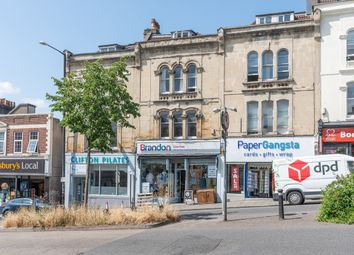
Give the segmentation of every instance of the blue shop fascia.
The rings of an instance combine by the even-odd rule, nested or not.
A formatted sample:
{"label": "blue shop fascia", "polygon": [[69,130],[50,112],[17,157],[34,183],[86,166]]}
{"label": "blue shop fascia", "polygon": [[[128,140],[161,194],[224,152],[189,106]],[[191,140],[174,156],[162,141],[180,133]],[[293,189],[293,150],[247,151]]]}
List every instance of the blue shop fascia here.
{"label": "blue shop fascia", "polygon": [[[123,206],[128,207],[131,202],[133,187],[133,175],[135,172],[135,165],[136,158],[135,154],[127,153],[92,153],[90,157],[90,177],[88,202],[90,206],[95,206],[104,207],[107,201],[110,207]],[[86,153],[66,153],[65,160],[65,206],[69,206],[75,204],[80,204],[84,202],[85,179],[86,175],[88,158]]]}

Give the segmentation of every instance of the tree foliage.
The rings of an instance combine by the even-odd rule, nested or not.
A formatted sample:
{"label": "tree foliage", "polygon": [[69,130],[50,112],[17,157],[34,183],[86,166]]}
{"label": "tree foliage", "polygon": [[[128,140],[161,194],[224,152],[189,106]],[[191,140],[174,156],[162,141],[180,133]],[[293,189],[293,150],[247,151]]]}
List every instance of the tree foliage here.
{"label": "tree foliage", "polygon": [[318,217],[319,221],[350,224],[354,224],[354,171],[350,175],[344,176],[339,177],[338,180],[332,183],[327,186],[323,193],[323,200]]}
{"label": "tree foliage", "polygon": [[47,99],[52,101],[51,107],[52,111],[57,111],[63,113],[62,125],[69,128],[75,133],[81,133],[87,137],[89,149],[95,148],[102,152],[110,151],[110,145],[112,140],[116,139],[116,135],[112,128],[112,122],[116,122],[122,127],[134,127],[129,121],[130,116],[139,117],[139,105],[133,101],[127,90],[125,83],[127,80],[126,59],[115,62],[110,68],[105,68],[100,61],[92,62],[86,62],[80,78],[72,72],[62,80],[53,78],[57,91],[55,95],[46,95]]}
{"label": "tree foliage", "polygon": [[90,160],[91,150],[94,148],[101,152],[111,151],[111,147],[112,141],[117,139],[116,134],[112,128],[112,124],[116,123],[123,127],[135,128],[129,121],[130,116],[135,117],[140,116],[139,111],[139,105],[133,102],[132,98],[129,94],[125,82],[129,81],[127,80],[126,59],[121,59],[108,68],[105,68],[100,61],[92,62],[86,62],[80,77],[72,73],[65,77],[61,80],[53,78],[57,91],[55,95],[46,95],[47,99],[53,102],[50,106],[53,111],[57,111],[63,113],[62,125],[69,128],[73,132],[85,135],[87,142],[87,172],[85,180],[85,190],[84,203],[87,208],[88,202],[88,190],[90,174]]}

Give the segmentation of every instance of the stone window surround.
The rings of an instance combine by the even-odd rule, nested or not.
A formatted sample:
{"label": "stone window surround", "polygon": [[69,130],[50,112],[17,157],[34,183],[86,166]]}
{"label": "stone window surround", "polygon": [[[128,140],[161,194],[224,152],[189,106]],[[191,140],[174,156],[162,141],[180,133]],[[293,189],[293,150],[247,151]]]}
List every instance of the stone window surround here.
{"label": "stone window surround", "polygon": [[[191,94],[196,93],[201,90],[201,73],[205,70],[200,65],[198,62],[192,60],[185,63],[180,62],[180,61],[172,64],[172,65],[165,62],[160,64],[157,69],[157,70],[154,71],[155,76],[158,76],[159,90],[159,94],[161,95]],[[187,82],[188,78],[187,76],[188,68],[190,64],[194,64],[196,67],[196,87],[195,91],[187,91]],[[166,67],[167,67],[169,71],[169,81],[170,85],[169,88],[169,92],[163,93],[161,94],[160,89],[161,84],[160,83],[160,78],[161,70]],[[179,66],[182,67],[183,76],[182,77],[182,82],[183,91],[174,91],[174,69]]]}
{"label": "stone window surround", "polygon": [[[282,96],[278,97],[274,96],[269,100],[269,96],[267,95],[262,96],[256,95],[253,98],[249,96],[245,102],[245,113],[246,119],[248,114],[247,103],[252,102],[258,102],[258,121],[257,119],[258,127],[257,129],[259,131],[255,134],[249,134],[248,131],[247,123],[248,123],[247,119],[246,120],[244,126],[243,130],[245,130],[244,134],[249,136],[268,135],[288,135],[293,133],[292,124],[292,101],[290,97],[286,96]],[[287,100],[288,102],[288,132],[282,134],[278,133],[277,126],[278,128],[277,112],[277,106],[278,108],[277,102],[282,100]],[[273,132],[266,133],[262,133],[263,129],[262,128],[262,102],[264,102],[265,101],[273,101]]]}
{"label": "stone window surround", "polygon": [[[177,139],[175,140],[182,139],[197,139],[198,137],[198,131],[201,130],[201,121],[203,117],[202,113],[199,109],[195,108],[191,108],[183,109],[176,108],[178,109],[161,109],[157,111],[157,113],[154,117],[154,118],[158,123],[158,139]],[[173,122],[173,117],[175,112],[182,112],[182,137],[174,137],[173,130],[174,129]],[[169,137],[161,137],[160,132],[161,132],[160,119],[160,113],[162,113],[163,112],[167,112],[170,114],[168,115],[169,121]],[[188,137],[188,124],[187,113],[194,111],[196,114],[197,121],[196,122],[196,136]]]}
{"label": "stone window surround", "polygon": [[[262,51],[261,52],[253,49],[248,51],[246,56],[247,60],[246,62],[247,66],[246,70],[247,70],[246,78],[246,82],[248,82],[248,56],[252,53],[257,53],[258,55],[258,82],[262,81],[264,82],[278,80],[278,56],[281,51],[286,50],[288,53],[288,70],[289,74],[288,76],[288,80],[291,80],[292,74],[292,61],[290,61],[291,57],[291,53],[288,49],[281,47],[280,48],[274,49],[266,49]],[[263,74],[262,70],[263,66],[263,54],[268,51],[271,51],[273,54],[273,79],[263,81]]]}

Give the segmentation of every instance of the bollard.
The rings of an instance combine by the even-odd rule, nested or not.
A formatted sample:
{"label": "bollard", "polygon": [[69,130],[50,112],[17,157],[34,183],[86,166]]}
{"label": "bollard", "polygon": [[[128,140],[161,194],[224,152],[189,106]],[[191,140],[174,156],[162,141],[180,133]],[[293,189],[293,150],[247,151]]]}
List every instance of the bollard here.
{"label": "bollard", "polygon": [[108,201],[106,201],[105,207],[106,208],[102,211],[107,214],[109,213],[109,206]]}
{"label": "bollard", "polygon": [[283,191],[282,189],[278,189],[278,193],[279,205],[279,218],[280,220],[284,220],[284,209],[283,198],[284,200],[283,195]]}

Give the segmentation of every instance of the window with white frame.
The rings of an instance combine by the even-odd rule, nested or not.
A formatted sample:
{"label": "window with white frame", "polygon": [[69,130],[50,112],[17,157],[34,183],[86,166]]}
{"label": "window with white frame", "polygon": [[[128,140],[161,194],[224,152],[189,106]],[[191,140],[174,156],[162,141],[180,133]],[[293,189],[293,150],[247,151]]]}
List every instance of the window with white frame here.
{"label": "window with white frame", "polygon": [[161,94],[165,94],[169,93],[170,88],[169,85],[169,71],[168,67],[165,66],[161,68],[160,77],[160,92]]}
{"label": "window with white frame", "polygon": [[183,90],[183,74],[182,67],[179,65],[174,68],[174,92],[182,92]]}
{"label": "window with white frame", "polygon": [[197,87],[197,69],[195,64],[189,64],[187,68],[187,92],[195,92]]}
{"label": "window with white frame", "polygon": [[288,51],[284,49],[282,50],[280,50],[278,54],[278,80],[284,80],[289,78],[289,72],[288,55]]}
{"label": "window with white frame", "polygon": [[160,137],[163,138],[169,138],[169,113],[167,112],[161,112],[160,115]]}
{"label": "window with white frame", "polygon": [[4,145],[5,147],[5,132],[0,131],[0,154],[4,154],[5,150]]}
{"label": "window with white frame", "polygon": [[348,84],[347,89],[347,115],[354,115],[354,82],[352,82]]}
{"label": "window with white frame", "polygon": [[354,30],[352,30],[348,32],[347,39],[347,60],[349,61],[354,60]]}
{"label": "window with white frame", "polygon": [[265,51],[262,56],[262,81],[269,80],[273,79],[273,52],[271,51]]}
{"label": "window with white frame", "polygon": [[173,137],[175,138],[179,138],[183,137],[183,125],[182,116],[182,112],[175,112],[173,115]]}
{"label": "window with white frame", "polygon": [[23,140],[23,136],[22,132],[15,132],[14,135],[14,153],[22,153],[22,146]]}
{"label": "window with white frame", "polygon": [[33,153],[37,152],[38,142],[38,132],[36,131],[34,131],[29,133],[29,142],[27,148],[27,152],[29,153]]}
{"label": "window with white frame", "polygon": [[264,133],[268,133],[273,132],[273,102],[271,101],[263,101],[262,104],[262,132]]}
{"label": "window with white frame", "polygon": [[191,111],[187,112],[187,136],[190,137],[195,137],[197,136],[196,131],[197,123],[196,112],[194,111]]}
{"label": "window with white frame", "polygon": [[247,133],[250,134],[257,134],[258,132],[258,102],[253,101],[247,103]]}
{"label": "window with white frame", "polygon": [[247,81],[258,81],[258,53],[256,52],[251,52],[248,54],[247,67],[248,72],[247,77]]}
{"label": "window with white frame", "polygon": [[266,24],[270,24],[272,21],[272,17],[271,16],[267,16],[266,18],[265,16],[265,22]]}
{"label": "window with white frame", "polygon": [[128,182],[127,165],[104,165],[92,164],[90,172],[90,180],[89,193],[96,195],[118,195],[126,196],[128,193]]}
{"label": "window with white frame", "polygon": [[287,100],[281,100],[277,101],[277,130],[278,134],[287,134],[289,130],[288,122],[289,118],[288,114],[289,110],[289,101]]}

